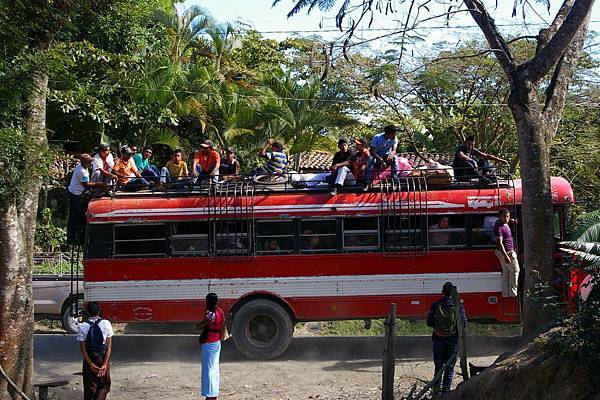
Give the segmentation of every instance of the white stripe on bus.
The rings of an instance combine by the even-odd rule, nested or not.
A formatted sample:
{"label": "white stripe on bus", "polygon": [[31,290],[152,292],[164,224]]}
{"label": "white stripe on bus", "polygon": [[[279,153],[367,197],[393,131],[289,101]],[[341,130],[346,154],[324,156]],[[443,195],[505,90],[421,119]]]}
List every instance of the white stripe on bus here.
{"label": "white stripe on bus", "polygon": [[447,281],[451,281],[457,286],[460,293],[501,292],[501,276],[500,272],[475,272],[465,273],[411,274],[327,276],[287,277],[212,279],[163,280],[84,282],[85,301],[184,300],[203,300],[207,293],[214,292],[224,299],[236,299],[251,292],[269,292],[282,297],[327,297],[350,296],[399,295],[419,295],[440,294],[442,285]]}

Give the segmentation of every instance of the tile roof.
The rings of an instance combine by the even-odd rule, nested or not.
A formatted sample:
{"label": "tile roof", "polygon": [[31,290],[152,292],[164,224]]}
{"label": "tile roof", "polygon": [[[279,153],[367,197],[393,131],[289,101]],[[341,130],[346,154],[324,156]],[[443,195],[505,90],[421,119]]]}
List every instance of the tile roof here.
{"label": "tile roof", "polygon": [[[334,155],[326,151],[314,150],[313,151],[305,152],[300,155],[299,170],[301,172],[316,172],[327,171],[331,165]],[[452,165],[453,156],[446,154],[439,154],[427,153],[423,155],[429,158],[444,165]],[[399,153],[399,155],[406,158],[413,163],[413,167],[418,167],[424,165],[425,161],[415,153]]]}

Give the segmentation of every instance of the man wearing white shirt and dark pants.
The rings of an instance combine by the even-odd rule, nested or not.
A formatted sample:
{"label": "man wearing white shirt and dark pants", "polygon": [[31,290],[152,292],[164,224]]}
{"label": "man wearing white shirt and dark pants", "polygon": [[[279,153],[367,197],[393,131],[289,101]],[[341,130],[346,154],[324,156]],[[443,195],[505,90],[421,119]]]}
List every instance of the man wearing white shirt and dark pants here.
{"label": "man wearing white shirt and dark pants", "polygon": [[105,400],[111,388],[110,369],[110,359],[112,351],[112,338],[114,334],[111,323],[108,320],[100,318],[100,305],[96,302],[92,302],[87,305],[87,310],[91,317],[86,322],[79,324],[79,331],[77,337],[84,360],[82,370],[83,374],[84,400]]}
{"label": "man wearing white shirt and dark pants", "polygon": [[85,153],[78,156],[80,163],[75,166],[68,188],[69,206],[69,211],[67,229],[67,243],[72,244],[77,244],[81,243],[80,227],[83,226],[85,220],[82,215],[81,204],[82,193],[89,188],[106,188],[105,182],[90,182],[90,175],[87,169],[91,164],[94,159],[88,154]]}

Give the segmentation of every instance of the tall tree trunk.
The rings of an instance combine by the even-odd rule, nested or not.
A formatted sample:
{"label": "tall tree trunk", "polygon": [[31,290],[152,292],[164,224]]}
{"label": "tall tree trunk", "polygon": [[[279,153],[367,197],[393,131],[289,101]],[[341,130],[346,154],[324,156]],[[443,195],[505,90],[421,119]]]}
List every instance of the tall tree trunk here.
{"label": "tall tree trunk", "polygon": [[[5,371],[20,389],[33,399],[34,395],[33,384],[33,322],[32,271],[33,263],[32,259],[39,194],[42,182],[41,173],[47,151],[46,122],[46,100],[48,85],[48,75],[46,69],[42,68],[34,72],[32,78],[32,90],[29,97],[25,129],[27,146],[25,159],[26,173],[22,183],[22,191],[18,198],[0,205],[0,222],[3,227],[0,232],[0,362]],[[0,400],[21,398],[2,378],[0,382]],[[48,49],[50,41],[39,46],[40,53]]]}
{"label": "tall tree trunk", "polygon": [[[549,154],[545,139],[546,127],[543,119],[537,94],[537,88],[523,76],[519,76],[521,71],[516,71],[513,82],[509,103],[516,124],[519,141],[519,154],[521,170],[522,188],[522,208],[521,223],[523,236],[524,256],[523,264],[524,274],[524,286],[529,291],[536,284],[542,282],[550,282],[554,263],[553,255],[554,251],[553,216],[549,168]],[[539,304],[539,299],[531,298],[526,295],[524,311],[523,330],[526,335],[540,330],[548,320]]]}

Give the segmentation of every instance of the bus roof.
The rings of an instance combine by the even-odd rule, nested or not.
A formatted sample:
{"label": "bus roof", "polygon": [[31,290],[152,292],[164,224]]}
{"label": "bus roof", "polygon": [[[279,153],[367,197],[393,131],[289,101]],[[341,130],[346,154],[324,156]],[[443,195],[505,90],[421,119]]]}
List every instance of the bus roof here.
{"label": "bus roof", "polygon": [[[400,191],[388,193],[372,192],[342,193],[332,197],[326,192],[307,192],[289,193],[285,192],[259,193],[223,197],[201,193],[171,194],[150,194],[138,196],[108,197],[93,199],[88,206],[88,222],[95,223],[117,222],[134,223],[154,221],[189,220],[216,218],[284,218],[329,216],[374,215],[388,212],[390,207],[395,208],[394,212],[401,214],[440,214],[489,213],[505,207],[509,208],[521,203],[521,180],[515,180],[511,187],[499,187],[494,186],[475,188],[423,191]],[[552,177],[551,182],[553,204],[568,204],[574,201],[573,191],[570,185],[564,178]]]}

